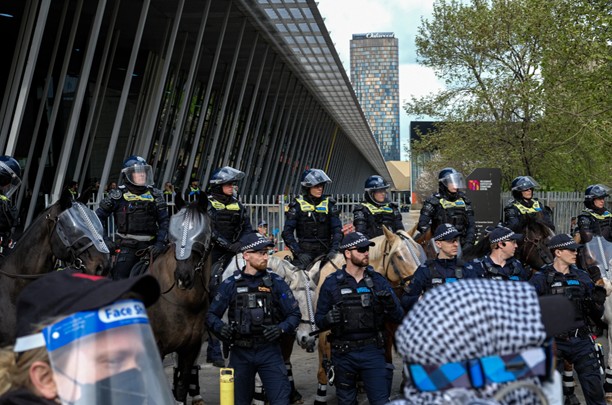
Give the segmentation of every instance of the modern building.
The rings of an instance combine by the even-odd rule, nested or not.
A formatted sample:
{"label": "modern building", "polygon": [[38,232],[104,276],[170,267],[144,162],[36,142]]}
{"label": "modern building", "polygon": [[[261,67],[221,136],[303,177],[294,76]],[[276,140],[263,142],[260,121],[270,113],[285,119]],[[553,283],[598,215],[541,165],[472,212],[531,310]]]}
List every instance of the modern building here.
{"label": "modern building", "polygon": [[[334,181],[325,191],[331,193],[362,192],[362,183],[353,181],[377,172],[390,181],[391,177],[314,0],[53,0],[27,0],[0,2],[1,59],[0,64],[0,154],[14,155],[23,165],[23,185],[16,201],[28,214],[28,223],[44,195],[57,199],[65,183],[75,179],[83,186],[93,177],[103,185],[118,179],[123,159],[132,154],[144,156],[154,167],[157,187],[170,180],[183,191],[193,176],[205,184],[214,168],[229,165],[247,172],[240,191],[244,195],[274,195],[300,192],[299,177],[305,168],[323,168]],[[28,204],[26,190],[33,196]]]}
{"label": "modern building", "polygon": [[350,69],[351,79],[355,92],[368,121],[373,134],[386,161],[400,160],[400,132],[399,99],[399,65],[398,40],[393,33],[385,32],[372,32],[374,33],[354,34],[350,43]]}

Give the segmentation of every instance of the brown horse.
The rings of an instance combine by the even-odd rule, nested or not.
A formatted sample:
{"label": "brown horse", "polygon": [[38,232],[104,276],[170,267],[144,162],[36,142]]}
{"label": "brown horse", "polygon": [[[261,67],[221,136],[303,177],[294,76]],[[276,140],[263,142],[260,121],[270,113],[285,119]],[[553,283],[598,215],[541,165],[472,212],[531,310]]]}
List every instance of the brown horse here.
{"label": "brown horse", "polygon": [[148,309],[151,324],[161,356],[176,352],[178,356],[178,364],[175,369],[173,389],[176,400],[185,403],[188,392],[193,398],[192,404],[204,404],[200,395],[196,362],[203,342],[205,331],[205,317],[209,302],[208,298],[211,261],[209,254],[211,246],[211,221],[206,211],[207,201],[205,196],[171,216],[169,231],[170,247],[151,264],[149,271],[160,283],[162,294],[157,303]]}
{"label": "brown horse", "polygon": [[521,262],[525,266],[529,266],[534,271],[540,269],[543,265],[552,263],[553,259],[552,255],[546,244],[550,238],[555,234],[551,229],[536,217],[527,216],[526,221],[526,225],[522,232],[523,236],[522,242],[520,242],[515,255]]}
{"label": "brown horse", "polygon": [[[409,282],[418,267],[426,260],[424,252],[420,245],[413,240],[407,232],[401,230],[394,233],[383,226],[384,235],[371,239],[376,245],[370,249],[369,259],[371,266],[388,280],[399,298],[403,293],[405,284]],[[319,382],[315,404],[321,405],[327,403],[326,396],[328,379],[322,361],[331,359],[331,348],[327,340],[328,332],[321,332],[319,336],[319,368],[317,376]],[[326,277],[344,265],[344,259],[343,255],[337,255],[332,262],[324,265],[320,270],[318,278],[317,296]],[[386,324],[387,335],[385,355],[387,363],[392,363],[392,347],[394,335],[397,325]],[[311,279],[316,275],[311,273]],[[317,271],[315,266],[312,271]]]}
{"label": "brown horse", "polygon": [[64,193],[58,201],[41,213],[25,231],[10,254],[3,261],[0,272],[0,346],[13,343],[15,335],[15,305],[17,296],[30,281],[52,271],[57,260],[61,260],[64,264],[80,269],[85,273],[103,275],[108,271],[110,263],[108,251],[102,237],[103,228],[97,216],[81,202],[73,201],[69,193]]}

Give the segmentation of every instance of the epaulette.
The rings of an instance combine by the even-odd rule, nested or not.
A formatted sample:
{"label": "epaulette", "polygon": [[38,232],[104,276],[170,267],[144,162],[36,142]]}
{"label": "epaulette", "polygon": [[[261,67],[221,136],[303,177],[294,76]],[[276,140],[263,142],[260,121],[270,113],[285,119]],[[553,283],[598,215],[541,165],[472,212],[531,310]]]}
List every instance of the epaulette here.
{"label": "epaulette", "polygon": [[[114,200],[120,199],[122,198],[123,192],[120,188],[116,188],[118,189],[112,189],[109,193],[109,197],[112,199],[116,199]],[[123,187],[125,186],[120,186]]]}

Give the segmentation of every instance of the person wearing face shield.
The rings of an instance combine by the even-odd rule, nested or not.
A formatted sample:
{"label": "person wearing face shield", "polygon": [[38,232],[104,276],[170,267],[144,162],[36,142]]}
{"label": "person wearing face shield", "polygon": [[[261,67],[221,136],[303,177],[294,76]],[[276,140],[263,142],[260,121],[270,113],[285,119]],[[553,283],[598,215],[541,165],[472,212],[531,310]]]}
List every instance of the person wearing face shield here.
{"label": "person wearing face shield", "polygon": [[[220,283],[223,271],[231,259],[240,252],[240,240],[243,236],[254,232],[246,208],[239,200],[237,196],[238,182],[245,177],[245,173],[229,166],[225,166],[214,171],[209,179],[208,196],[208,210],[212,223],[212,234],[213,246],[211,254],[213,266],[211,272],[211,297],[215,296],[216,289]],[[222,356],[220,344],[216,338],[209,334],[207,350],[207,362],[219,367],[223,367],[225,363]]]}
{"label": "person wearing face shield", "polygon": [[575,232],[579,234],[580,238],[580,243],[587,243],[591,241],[594,236],[601,236],[609,242],[612,242],[612,213],[605,205],[605,199],[609,196],[610,189],[606,186],[602,184],[595,184],[587,187],[585,191],[584,204],[585,208],[577,218],[577,228]]}
{"label": "person wearing face shield", "polygon": [[553,340],[555,336],[572,328],[575,310],[571,302],[564,296],[549,296],[539,297],[535,289],[528,283],[501,282],[487,279],[471,279],[456,283],[445,284],[424,295],[404,319],[395,334],[396,348],[403,358],[406,381],[403,387],[403,398],[391,402],[392,405],[529,405],[562,404],[561,377],[555,366],[556,354]]}
{"label": "person wearing face shield", "polygon": [[537,198],[533,198],[534,190],[540,187],[538,183],[530,176],[518,176],[512,181],[511,186],[512,195],[514,199],[507,204],[504,208],[504,216],[503,225],[515,232],[523,232],[526,227],[526,217],[536,218],[549,228],[554,232],[555,228],[552,218],[552,210]]}
{"label": "person wearing face shield", "polygon": [[34,281],[24,288],[17,301],[17,338],[14,346],[2,349],[0,356],[0,405],[44,404],[87,405],[161,405],[174,403],[170,388],[145,310],[160,297],[160,287],[153,276],[147,275],[117,281],[81,273],[75,269],[70,268],[52,273]]}
{"label": "person wearing face shield", "polygon": [[324,261],[332,259],[338,252],[338,247],[342,238],[342,224],[339,218],[339,210],[334,199],[323,194],[325,186],[332,181],[322,169],[307,169],[301,176],[302,195],[295,197],[289,206],[285,216],[285,223],[282,233],[283,240],[293,254],[293,265],[306,270],[318,257],[324,256]]}
{"label": "person wearing face shield", "polygon": [[0,156],[0,253],[5,249],[10,249],[13,245],[11,238],[14,228],[18,223],[18,210],[13,204],[11,197],[17,190],[21,184],[21,168],[18,162],[13,158],[9,156]]}
{"label": "person wearing face shield", "polygon": [[460,233],[460,244],[462,251],[472,248],[474,244],[476,231],[473,208],[471,202],[463,191],[466,188],[464,176],[459,172],[453,168],[443,168],[438,175],[438,182],[439,190],[426,199],[420,212],[417,226],[417,230],[423,235],[430,229],[432,233],[440,225],[446,223],[452,224]]}
{"label": "person wearing face shield", "polygon": [[116,241],[106,240],[110,251],[117,253],[114,266],[111,272],[112,279],[121,279],[129,277],[131,270],[139,260],[136,253],[145,249],[149,249],[152,256],[156,257],[164,251],[167,245],[169,217],[166,201],[161,190],[154,187],[152,169],[142,157],[136,156],[130,156],[125,160],[121,174],[118,188],[110,191],[108,195],[101,201],[96,213],[106,230],[108,217],[114,214],[114,222],[116,233]]}
{"label": "person wearing face shield", "polygon": [[402,217],[397,205],[389,201],[387,191],[390,186],[380,175],[374,175],[367,178],[365,182],[364,195],[364,201],[356,205],[353,210],[353,223],[355,230],[364,234],[370,239],[383,234],[383,225],[394,232],[405,229],[402,221]]}

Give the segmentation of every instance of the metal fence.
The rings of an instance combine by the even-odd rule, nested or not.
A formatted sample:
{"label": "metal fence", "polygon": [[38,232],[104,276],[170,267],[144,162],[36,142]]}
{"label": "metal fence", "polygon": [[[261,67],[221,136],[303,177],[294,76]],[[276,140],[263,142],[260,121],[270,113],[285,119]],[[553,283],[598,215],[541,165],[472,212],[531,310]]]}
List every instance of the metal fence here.
{"label": "metal fence", "polygon": [[[284,244],[281,235],[285,220],[285,212],[293,197],[283,195],[268,196],[261,195],[241,196],[241,202],[245,205],[254,229],[263,221],[267,222],[269,234],[274,236],[278,250],[284,250]],[[583,194],[579,192],[546,192],[544,193],[537,193],[536,197],[552,208],[554,221],[557,233],[570,233],[572,218],[578,215],[583,210]],[[352,207],[364,198],[361,194],[350,194],[346,195],[333,195],[340,210],[340,218],[343,225],[352,222]],[[401,193],[391,193],[391,200],[396,202],[405,212],[410,207],[403,202]],[[170,215],[175,212],[175,205],[171,195],[166,195]],[[512,199],[511,193],[502,193],[502,206],[499,210]],[[93,210],[97,209],[99,201],[90,200],[87,205]],[[111,216],[108,226],[110,234],[114,228],[114,224]]]}

